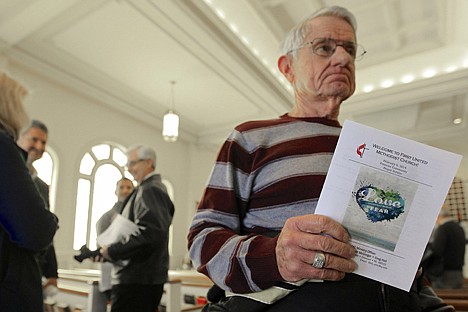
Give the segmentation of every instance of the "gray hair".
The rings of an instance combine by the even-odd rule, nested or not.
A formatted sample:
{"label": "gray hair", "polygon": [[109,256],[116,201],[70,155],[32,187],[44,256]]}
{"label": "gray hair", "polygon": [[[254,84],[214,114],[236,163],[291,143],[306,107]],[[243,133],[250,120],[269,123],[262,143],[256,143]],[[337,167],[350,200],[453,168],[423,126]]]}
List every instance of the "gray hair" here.
{"label": "gray hair", "polygon": [[22,133],[24,134],[25,133],[31,129],[31,128],[35,128],[39,129],[44,132],[44,133],[48,135],[48,129],[46,125],[42,122],[38,120],[33,119],[27,128],[24,129]]}
{"label": "gray hair", "polygon": [[132,153],[135,151],[137,152],[137,158],[140,160],[144,160],[148,159],[152,160],[153,164],[152,167],[156,169],[156,153],[154,149],[148,146],[140,145],[133,145],[128,148],[126,152],[127,157]]}
{"label": "gray hair", "polygon": [[357,30],[357,23],[356,19],[352,13],[345,8],[338,6],[329,6],[321,9],[311,14],[290,30],[283,41],[281,45],[281,51],[283,55],[290,53],[290,51],[294,59],[296,55],[295,49],[299,47],[303,44],[306,37],[309,33],[311,31],[309,23],[312,20],[318,17],[324,16],[328,16],[337,17],[342,19],[352,26],[355,35]]}

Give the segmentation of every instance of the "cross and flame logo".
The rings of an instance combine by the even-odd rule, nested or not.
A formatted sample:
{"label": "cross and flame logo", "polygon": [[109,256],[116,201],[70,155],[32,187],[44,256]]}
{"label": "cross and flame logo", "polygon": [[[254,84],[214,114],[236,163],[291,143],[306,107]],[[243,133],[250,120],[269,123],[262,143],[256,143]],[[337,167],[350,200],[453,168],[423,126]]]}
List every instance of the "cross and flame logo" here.
{"label": "cross and flame logo", "polygon": [[361,158],[363,158],[365,150],[368,150],[368,148],[366,148],[366,143],[364,143],[359,146],[358,147],[356,151],[357,153],[360,157]]}

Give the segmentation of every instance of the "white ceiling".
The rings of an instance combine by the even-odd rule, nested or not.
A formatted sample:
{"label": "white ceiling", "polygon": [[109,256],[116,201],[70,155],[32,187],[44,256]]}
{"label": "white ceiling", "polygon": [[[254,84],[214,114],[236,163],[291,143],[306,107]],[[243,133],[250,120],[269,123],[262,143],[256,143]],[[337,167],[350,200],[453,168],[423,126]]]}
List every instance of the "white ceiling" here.
{"label": "white ceiling", "polygon": [[[219,145],[234,125],[246,120],[268,118],[283,114],[290,109],[293,101],[291,90],[276,68],[280,41],[292,26],[311,12],[323,6],[335,4],[345,6],[355,14],[358,21],[358,40],[368,51],[364,59],[357,64],[357,92],[342,107],[342,119],[347,118],[456,152],[468,155],[468,147],[466,143],[468,104],[468,22],[466,16],[468,1],[464,0],[148,0],[0,0],[0,54],[10,60],[36,70],[62,84],[158,128],[162,126],[162,116],[170,107],[170,81],[175,80],[175,110],[181,115],[181,139],[202,144]],[[454,125],[451,120],[459,115],[465,119],[461,125]]]}

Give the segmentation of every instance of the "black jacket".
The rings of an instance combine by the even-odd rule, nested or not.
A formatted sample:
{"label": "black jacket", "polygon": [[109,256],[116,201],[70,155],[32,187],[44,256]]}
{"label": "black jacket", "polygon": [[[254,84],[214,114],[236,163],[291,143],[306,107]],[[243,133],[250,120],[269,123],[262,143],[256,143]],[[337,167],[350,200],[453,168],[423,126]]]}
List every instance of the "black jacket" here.
{"label": "black jacket", "polygon": [[[56,255],[54,246],[50,245],[49,247],[39,253],[37,257],[40,265],[42,275],[46,278],[58,278],[58,267]],[[46,208],[50,211],[49,192],[49,186],[36,175],[34,175],[33,179],[40,194],[46,203],[47,204]]]}
{"label": "black jacket", "polygon": [[441,257],[443,260],[443,271],[454,270],[463,271],[465,255],[465,242],[466,244],[465,234],[463,229],[458,222],[451,220],[442,224],[435,230],[434,239],[430,246],[436,255]]}
{"label": "black jacket", "polygon": [[46,209],[46,205],[30,176],[25,164],[25,154],[6,133],[0,130],[0,304],[2,308],[8,307],[9,311],[33,312],[42,311],[43,305],[41,278],[39,267],[35,257],[36,253],[50,245],[57,228],[57,218]]}
{"label": "black jacket", "polygon": [[168,243],[169,239],[169,229],[174,212],[174,206],[167,193],[164,185],[162,184],[160,175],[154,174],[142,182],[134,191],[123,204],[123,210],[129,209],[129,219],[138,225],[140,233],[135,235],[131,235],[127,241],[113,244],[109,246],[108,250],[110,257],[114,260],[129,260],[123,267],[118,267],[117,274],[118,284],[162,284],[166,282],[168,273],[169,261]]}

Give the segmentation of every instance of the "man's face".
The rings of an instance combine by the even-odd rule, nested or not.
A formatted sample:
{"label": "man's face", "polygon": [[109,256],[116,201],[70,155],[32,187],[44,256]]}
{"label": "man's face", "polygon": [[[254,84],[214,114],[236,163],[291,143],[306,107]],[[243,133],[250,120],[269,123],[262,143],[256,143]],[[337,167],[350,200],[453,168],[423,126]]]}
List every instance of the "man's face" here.
{"label": "man's face", "polygon": [[19,137],[17,144],[24,150],[28,153],[28,163],[32,164],[35,161],[41,158],[45,150],[46,145],[48,137],[46,133],[40,129],[32,127],[28,130]]}
{"label": "man's face", "polygon": [[120,180],[117,185],[116,192],[117,198],[118,196],[118,201],[123,202],[130,194],[133,191],[134,187],[133,183],[129,180],[127,180],[123,179],[125,180]]}
{"label": "man's face", "polygon": [[148,159],[144,160],[140,159],[138,159],[137,151],[134,151],[128,155],[127,166],[129,171],[137,182],[140,183],[143,181],[144,177],[150,173],[154,170],[151,165],[152,165],[152,161]]}
{"label": "man's face", "polygon": [[[329,57],[324,57],[314,54],[310,45],[307,45],[297,51],[296,59],[292,62],[293,76],[293,84],[299,97],[310,98],[322,97],[326,98],[331,97],[337,97],[345,100],[354,93],[355,87],[355,66],[353,57],[348,54],[342,46],[337,46],[336,51]],[[309,25],[311,30],[310,34],[306,37],[304,43],[309,42],[317,38],[331,38],[337,40],[349,41],[356,42],[355,37],[352,27],[345,21],[337,17],[323,16],[312,20]]]}

